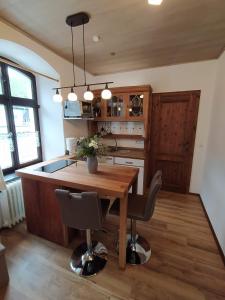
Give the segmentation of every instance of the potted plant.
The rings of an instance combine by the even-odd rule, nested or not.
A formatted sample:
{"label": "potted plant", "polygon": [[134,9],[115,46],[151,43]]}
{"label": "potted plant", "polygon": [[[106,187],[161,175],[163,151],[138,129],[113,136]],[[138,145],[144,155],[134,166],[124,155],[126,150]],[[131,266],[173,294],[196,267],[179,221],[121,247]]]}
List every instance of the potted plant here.
{"label": "potted plant", "polygon": [[87,164],[89,173],[97,173],[98,163],[97,157],[99,157],[105,154],[106,150],[105,146],[100,142],[100,138],[96,135],[89,137],[81,137],[77,142],[77,154],[78,158],[86,158],[87,160]]}

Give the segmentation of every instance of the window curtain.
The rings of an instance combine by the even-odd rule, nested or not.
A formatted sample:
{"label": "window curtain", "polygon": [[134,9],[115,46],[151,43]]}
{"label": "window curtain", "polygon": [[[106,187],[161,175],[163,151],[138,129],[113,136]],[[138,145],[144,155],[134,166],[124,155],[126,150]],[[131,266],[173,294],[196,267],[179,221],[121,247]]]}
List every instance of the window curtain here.
{"label": "window curtain", "polygon": [[14,225],[23,220],[25,216],[23,199],[21,181],[19,180],[14,181],[9,183],[5,183],[4,178],[1,167],[0,168],[0,228],[6,227],[10,227]]}

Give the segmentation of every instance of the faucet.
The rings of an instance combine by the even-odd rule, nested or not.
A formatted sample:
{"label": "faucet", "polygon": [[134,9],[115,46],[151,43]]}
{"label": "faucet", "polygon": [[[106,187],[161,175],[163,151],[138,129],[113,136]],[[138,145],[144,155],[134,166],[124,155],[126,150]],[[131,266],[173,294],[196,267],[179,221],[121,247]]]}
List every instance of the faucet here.
{"label": "faucet", "polygon": [[115,151],[119,150],[118,149],[117,139],[115,138],[114,137],[115,143]]}

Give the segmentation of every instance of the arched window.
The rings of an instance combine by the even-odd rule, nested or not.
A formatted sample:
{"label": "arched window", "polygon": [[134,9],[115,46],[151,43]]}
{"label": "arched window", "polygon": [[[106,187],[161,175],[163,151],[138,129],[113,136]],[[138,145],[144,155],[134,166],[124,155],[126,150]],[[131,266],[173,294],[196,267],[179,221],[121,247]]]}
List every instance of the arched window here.
{"label": "arched window", "polygon": [[35,76],[30,73],[4,63],[0,63],[0,164],[5,174],[12,172],[19,168],[42,161],[40,137],[40,130],[38,114],[38,107]]}

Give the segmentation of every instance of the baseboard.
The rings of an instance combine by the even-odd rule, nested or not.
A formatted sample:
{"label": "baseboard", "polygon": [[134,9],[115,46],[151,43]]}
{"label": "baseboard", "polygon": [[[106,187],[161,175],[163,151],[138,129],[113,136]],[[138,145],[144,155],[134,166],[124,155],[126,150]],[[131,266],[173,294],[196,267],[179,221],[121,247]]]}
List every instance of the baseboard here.
{"label": "baseboard", "polygon": [[217,245],[220,255],[223,261],[225,267],[225,254],[224,254],[220,245],[218,239],[216,235],[213,227],[207,212],[204,205],[202,198],[200,194],[193,193],[189,193],[189,194],[198,196],[200,200],[201,205],[202,207],[207,220],[212,233],[215,241]]}

